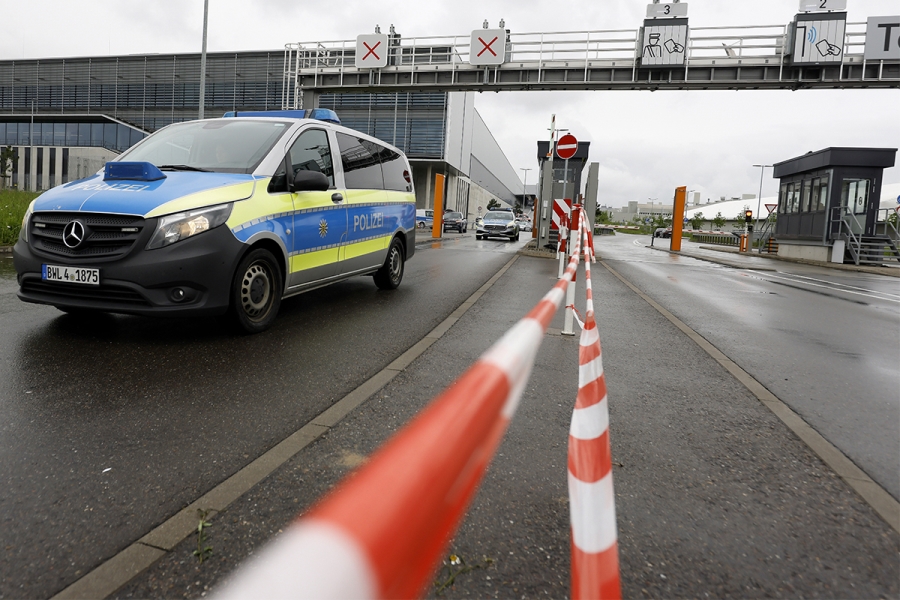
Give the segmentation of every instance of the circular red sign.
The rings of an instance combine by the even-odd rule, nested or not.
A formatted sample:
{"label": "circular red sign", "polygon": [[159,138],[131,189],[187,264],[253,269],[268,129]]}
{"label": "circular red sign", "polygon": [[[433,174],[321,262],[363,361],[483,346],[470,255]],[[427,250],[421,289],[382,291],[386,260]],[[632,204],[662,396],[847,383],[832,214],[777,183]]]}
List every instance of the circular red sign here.
{"label": "circular red sign", "polygon": [[556,150],[557,156],[562,159],[568,159],[573,157],[577,151],[578,147],[577,139],[572,134],[567,134],[558,139]]}

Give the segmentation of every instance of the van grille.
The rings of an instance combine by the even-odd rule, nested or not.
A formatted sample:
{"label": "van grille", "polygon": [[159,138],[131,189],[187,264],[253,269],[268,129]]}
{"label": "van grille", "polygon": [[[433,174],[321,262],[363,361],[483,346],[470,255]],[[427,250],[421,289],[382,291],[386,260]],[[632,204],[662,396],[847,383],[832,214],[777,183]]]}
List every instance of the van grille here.
{"label": "van grille", "polygon": [[[73,212],[36,212],[31,217],[29,227],[29,241],[32,248],[41,253],[68,258],[111,259],[121,257],[130,251],[146,226],[143,217]],[[77,249],[70,248],[63,243],[63,229],[73,220],[79,220],[85,227],[85,239]]]}

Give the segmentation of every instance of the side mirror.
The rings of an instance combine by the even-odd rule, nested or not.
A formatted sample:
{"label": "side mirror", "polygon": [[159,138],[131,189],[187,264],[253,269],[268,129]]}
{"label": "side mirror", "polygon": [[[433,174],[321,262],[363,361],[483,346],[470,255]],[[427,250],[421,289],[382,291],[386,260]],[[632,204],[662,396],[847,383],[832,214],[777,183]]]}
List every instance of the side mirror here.
{"label": "side mirror", "polygon": [[294,192],[315,191],[327,191],[330,184],[328,178],[322,173],[318,171],[298,170],[294,176],[290,191]]}

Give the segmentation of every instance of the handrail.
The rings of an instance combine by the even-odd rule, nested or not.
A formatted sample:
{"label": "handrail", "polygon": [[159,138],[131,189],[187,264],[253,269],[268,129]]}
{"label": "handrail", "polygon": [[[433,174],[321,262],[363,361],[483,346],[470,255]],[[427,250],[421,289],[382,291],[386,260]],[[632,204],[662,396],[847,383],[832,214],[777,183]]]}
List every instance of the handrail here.
{"label": "handrail", "polygon": [[[507,63],[535,66],[551,61],[579,61],[574,67],[586,65],[593,60],[630,61],[637,64],[640,59],[639,44],[640,28],[509,33]],[[772,66],[782,62],[784,57],[785,25],[752,25],[740,26],[691,27],[686,56],[687,61],[700,59],[777,60]],[[399,59],[408,55],[412,61],[391,61],[388,68],[406,65],[439,64],[454,68],[462,67],[480,69],[467,64],[470,53],[470,35],[448,35],[442,36],[393,37],[391,49]],[[286,53],[306,53],[304,67],[297,60],[297,70],[310,71],[321,68],[354,69],[356,40],[320,40],[285,44]],[[847,22],[844,43],[846,59],[863,60],[866,22]],[[447,60],[421,63],[414,59],[431,55],[434,48],[446,49]]]}
{"label": "handrail", "polygon": [[[862,242],[857,236],[852,227],[847,217],[852,217],[856,225],[860,227],[859,219],[850,211],[848,207],[839,206],[832,208],[832,215],[831,222],[832,226],[836,223],[838,227],[837,235],[849,242],[848,246],[855,265],[859,266]],[[834,218],[836,212],[838,217]]]}

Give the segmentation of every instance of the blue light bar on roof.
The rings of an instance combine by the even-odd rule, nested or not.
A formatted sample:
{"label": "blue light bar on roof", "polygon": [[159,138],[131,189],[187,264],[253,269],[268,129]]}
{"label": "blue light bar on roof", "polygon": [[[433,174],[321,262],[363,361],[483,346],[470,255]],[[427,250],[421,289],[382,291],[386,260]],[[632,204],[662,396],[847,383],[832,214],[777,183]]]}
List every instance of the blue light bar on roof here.
{"label": "blue light bar on roof", "polygon": [[259,117],[282,118],[292,118],[297,119],[308,118],[336,124],[340,125],[340,120],[336,113],[329,109],[318,108],[314,109],[286,110],[256,111],[229,111],[222,116],[226,118],[235,117]]}
{"label": "blue light bar on roof", "polygon": [[148,162],[110,162],[106,163],[104,173],[104,180],[154,181],[166,178],[166,175],[162,172],[154,165]]}

